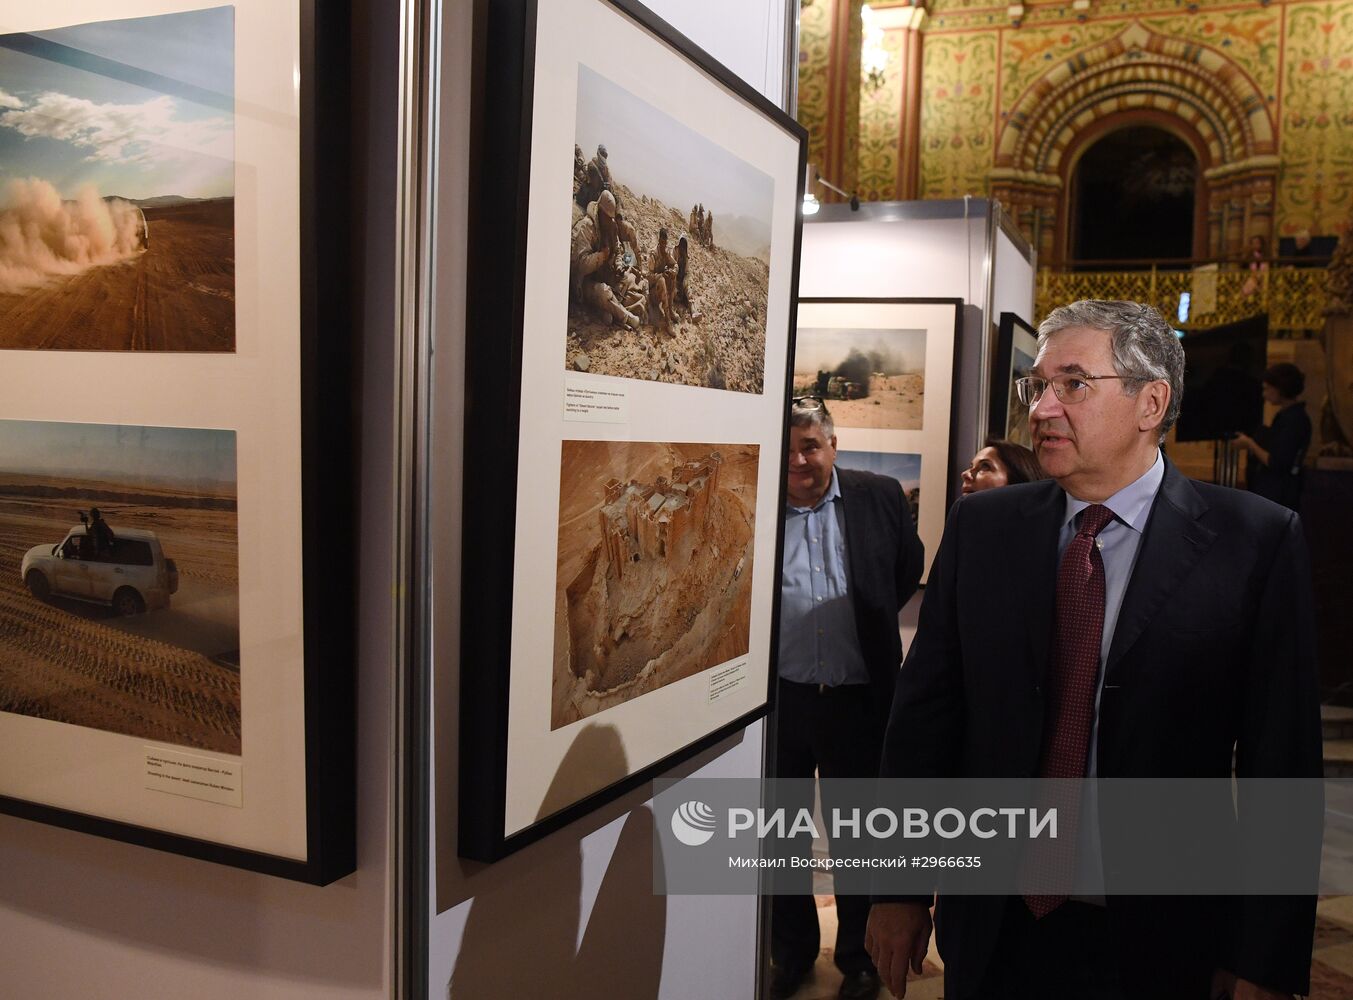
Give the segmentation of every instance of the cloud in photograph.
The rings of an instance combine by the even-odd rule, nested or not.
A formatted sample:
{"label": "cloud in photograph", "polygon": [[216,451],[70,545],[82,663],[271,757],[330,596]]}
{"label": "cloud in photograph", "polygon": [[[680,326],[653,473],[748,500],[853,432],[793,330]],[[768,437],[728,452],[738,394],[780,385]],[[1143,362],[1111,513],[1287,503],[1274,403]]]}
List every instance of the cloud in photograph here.
{"label": "cloud in photograph", "polygon": [[101,195],[140,200],[171,195],[189,198],[230,197],[234,192],[233,8],[225,7],[150,17],[101,22],[41,32],[0,35],[0,181],[34,178],[48,182],[66,199],[91,183]]}

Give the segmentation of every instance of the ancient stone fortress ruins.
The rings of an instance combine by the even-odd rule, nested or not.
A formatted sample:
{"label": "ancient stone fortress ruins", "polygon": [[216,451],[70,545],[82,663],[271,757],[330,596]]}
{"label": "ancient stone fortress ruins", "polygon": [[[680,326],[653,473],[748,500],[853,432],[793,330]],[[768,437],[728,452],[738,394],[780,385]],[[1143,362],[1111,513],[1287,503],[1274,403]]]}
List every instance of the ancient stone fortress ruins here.
{"label": "ancient stone fortress ruins", "polygon": [[622,579],[625,565],[643,559],[665,559],[683,548],[682,543],[691,531],[705,528],[712,495],[717,491],[722,457],[716,450],[701,459],[675,465],[670,479],[659,476],[655,484],[641,484],[632,479],[627,485],[612,477],[605,485],[605,499],[599,511],[600,527],[609,570]]}

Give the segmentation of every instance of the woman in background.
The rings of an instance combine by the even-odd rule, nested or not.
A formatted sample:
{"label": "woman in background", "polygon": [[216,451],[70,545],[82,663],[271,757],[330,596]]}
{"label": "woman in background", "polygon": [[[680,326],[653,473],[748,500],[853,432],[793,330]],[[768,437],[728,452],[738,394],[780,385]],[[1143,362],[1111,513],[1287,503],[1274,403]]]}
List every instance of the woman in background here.
{"label": "woman in background", "polygon": [[1006,440],[988,438],[981,449],[974,455],[969,468],[961,473],[961,492],[965,495],[983,490],[1049,478],[1042,469],[1033,451],[1026,447]]}
{"label": "woman in background", "polygon": [[1300,397],[1304,389],[1305,377],[1300,368],[1290,362],[1271,365],[1264,373],[1262,383],[1264,402],[1279,407],[1272,424],[1261,428],[1253,436],[1238,434],[1234,442],[1250,452],[1247,470],[1249,490],[1296,511],[1299,507],[1304,461],[1312,436],[1312,422]]}

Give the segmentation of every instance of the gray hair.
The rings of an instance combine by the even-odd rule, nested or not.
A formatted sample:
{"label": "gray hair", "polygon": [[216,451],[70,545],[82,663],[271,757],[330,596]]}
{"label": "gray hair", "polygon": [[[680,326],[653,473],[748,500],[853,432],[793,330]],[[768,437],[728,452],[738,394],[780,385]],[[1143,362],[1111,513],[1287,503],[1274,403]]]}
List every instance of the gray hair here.
{"label": "gray hair", "polygon": [[790,427],[805,427],[812,426],[820,428],[824,436],[829,439],[834,435],[834,421],[824,403],[817,409],[804,409],[797,405],[791,406],[790,417]]}
{"label": "gray hair", "polygon": [[1105,331],[1111,335],[1111,347],[1115,374],[1123,377],[1123,393],[1136,396],[1145,382],[1159,380],[1167,382],[1170,389],[1170,399],[1160,427],[1161,441],[1179,418],[1184,390],[1185,361],[1183,349],[1174,331],[1154,307],[1141,303],[1125,301],[1082,300],[1057,308],[1048,315],[1039,326],[1038,343],[1040,349],[1056,334],[1068,328],[1083,327]]}

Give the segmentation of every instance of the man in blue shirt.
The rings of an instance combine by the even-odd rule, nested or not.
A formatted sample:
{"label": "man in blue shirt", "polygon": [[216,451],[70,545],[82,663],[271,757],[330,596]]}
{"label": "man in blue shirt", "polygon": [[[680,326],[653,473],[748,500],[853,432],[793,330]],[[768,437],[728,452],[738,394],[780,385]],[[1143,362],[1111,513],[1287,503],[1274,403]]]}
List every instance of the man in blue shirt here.
{"label": "man in blue shirt", "polygon": [[[780,615],[775,777],[804,779],[805,802],[781,803],[792,811],[811,806],[812,777],[871,778],[877,774],[884,728],[901,657],[898,613],[917,588],[925,555],[899,482],[888,477],[835,467],[836,439],[830,414],[819,396],[795,399],[791,413]],[[818,917],[812,895],[775,895],[772,905],[772,997],[791,997],[811,969],[819,949]],[[865,895],[838,895],[835,962],[845,975],[839,996],[847,1000],[876,997],[881,983],[863,944],[870,899]]]}

